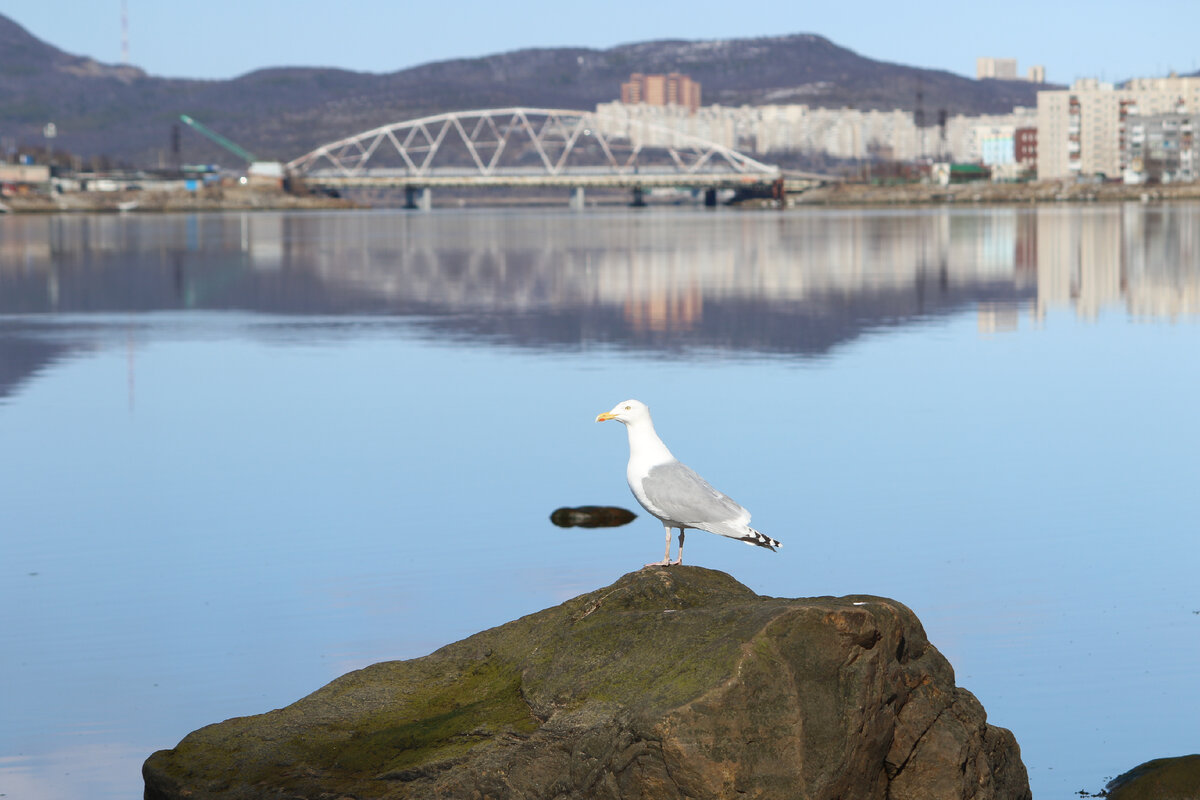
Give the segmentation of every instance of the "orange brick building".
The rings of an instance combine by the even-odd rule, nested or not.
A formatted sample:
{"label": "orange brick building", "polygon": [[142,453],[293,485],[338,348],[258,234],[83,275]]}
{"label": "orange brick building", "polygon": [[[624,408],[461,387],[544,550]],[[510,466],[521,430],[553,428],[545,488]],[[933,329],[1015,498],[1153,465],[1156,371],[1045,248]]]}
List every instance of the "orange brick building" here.
{"label": "orange brick building", "polygon": [[632,73],[629,81],[621,84],[621,103],[626,104],[641,104],[662,106],[673,105],[685,107],[694,113],[701,105],[701,84],[680,73],[673,72],[668,74],[654,74]]}

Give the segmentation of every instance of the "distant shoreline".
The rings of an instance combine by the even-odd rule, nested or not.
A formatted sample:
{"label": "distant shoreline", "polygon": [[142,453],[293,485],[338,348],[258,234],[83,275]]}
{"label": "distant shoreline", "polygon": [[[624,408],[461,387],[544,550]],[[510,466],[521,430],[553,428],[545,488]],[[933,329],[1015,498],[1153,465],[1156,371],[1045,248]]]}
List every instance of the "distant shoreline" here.
{"label": "distant shoreline", "polygon": [[331,209],[350,209],[367,207],[351,200],[315,195],[294,195],[281,190],[250,187],[213,187],[194,192],[123,191],[119,192],[76,192],[47,195],[15,195],[0,199],[11,213],[159,213],[221,211]]}
{"label": "distant shoreline", "polygon": [[[787,196],[785,207],[914,207],[969,204],[1005,205],[1074,202],[1160,202],[1200,200],[1200,182],[1145,186],[1110,183],[1084,183],[1049,181],[1024,183],[968,183],[945,186],[922,184],[883,185],[852,183],[834,183]],[[96,192],[49,195],[18,195],[2,198],[3,209],[13,213],[160,213],[271,210],[347,210],[394,206],[379,206],[349,198],[290,194],[280,190],[249,187],[224,187],[193,192]],[[492,194],[473,202],[470,197],[455,196],[441,208],[544,206],[566,205],[566,197],[525,197],[499,198]],[[625,203],[615,194],[593,200],[588,206],[617,207]],[[773,199],[743,201],[738,207],[749,209],[778,207]]]}
{"label": "distant shoreline", "polygon": [[966,183],[947,186],[919,184],[878,185],[845,183],[822,186],[788,198],[788,206],[830,205],[835,206],[909,206],[969,204],[1057,203],[1062,202],[1150,202],[1200,199],[1200,182],[1158,185],[1129,185],[1121,183],[1079,183],[1071,181],[1044,181],[1024,183]]}

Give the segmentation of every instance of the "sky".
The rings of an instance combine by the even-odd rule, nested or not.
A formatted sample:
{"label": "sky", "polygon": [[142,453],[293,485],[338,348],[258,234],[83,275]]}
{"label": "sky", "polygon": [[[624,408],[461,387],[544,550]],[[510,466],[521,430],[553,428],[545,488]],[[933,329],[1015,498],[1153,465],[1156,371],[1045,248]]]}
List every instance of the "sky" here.
{"label": "sky", "polygon": [[[1080,76],[1113,80],[1200,70],[1200,50],[1196,37],[1200,15],[1199,0],[1093,0],[1089,1],[997,0],[988,3],[942,0],[862,0],[830,3],[826,0],[765,0],[745,5],[676,0],[608,0],[602,3],[514,2],[378,0],[169,0],[127,0],[130,62],[155,76],[222,79],[273,66],[315,66],[383,73],[440,60],[487,55],[524,48],[574,46],[602,49],[620,44],[660,39],[700,40],[815,33],[867,57],[975,77],[976,57],[1016,58],[1021,75],[1032,64],[1046,65],[1048,82],[1069,83]],[[0,12],[59,49],[106,63],[122,62],[121,27],[122,0],[0,0]]]}

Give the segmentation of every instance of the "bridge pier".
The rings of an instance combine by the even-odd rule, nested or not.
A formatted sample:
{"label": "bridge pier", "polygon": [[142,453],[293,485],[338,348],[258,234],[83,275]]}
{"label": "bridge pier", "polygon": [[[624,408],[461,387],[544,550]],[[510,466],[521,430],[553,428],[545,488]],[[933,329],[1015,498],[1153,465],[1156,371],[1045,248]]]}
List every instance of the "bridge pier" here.
{"label": "bridge pier", "polygon": [[704,207],[716,207],[718,203],[718,196],[716,188],[708,188],[704,190]]}
{"label": "bridge pier", "polygon": [[406,200],[404,208],[425,211],[430,211],[432,207],[432,190],[428,187],[410,187],[405,187],[405,194]]}
{"label": "bridge pier", "polygon": [[577,186],[572,188],[569,203],[570,209],[574,211],[582,211],[586,208],[585,191],[583,186]]}
{"label": "bridge pier", "polygon": [[630,205],[633,207],[643,207],[647,205],[644,198],[644,189],[640,186],[634,186],[632,189],[632,197]]}

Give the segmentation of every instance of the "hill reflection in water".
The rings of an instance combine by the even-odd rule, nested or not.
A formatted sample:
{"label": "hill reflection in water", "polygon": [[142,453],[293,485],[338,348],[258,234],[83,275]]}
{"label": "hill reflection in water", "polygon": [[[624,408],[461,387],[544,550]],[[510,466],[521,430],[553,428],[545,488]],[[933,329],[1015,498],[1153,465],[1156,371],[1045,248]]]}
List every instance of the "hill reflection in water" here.
{"label": "hill reflection in water", "polygon": [[675,210],[622,211],[577,215],[565,211],[377,212],[325,214],[272,213],[184,216],[61,216],[6,218],[0,243],[0,314],[11,316],[0,339],[7,387],[63,351],[34,340],[40,315],[155,312],[170,310],[232,310],[291,315],[379,315],[403,318],[435,335],[546,349],[605,344],[663,354],[697,354],[711,349],[818,357],[870,330],[977,308],[981,330],[1010,327],[1023,309],[1036,319],[1057,306],[1071,306],[1087,318],[1112,305],[1140,315],[1194,314],[1200,306],[1199,206],[1132,206],[752,213]]}

